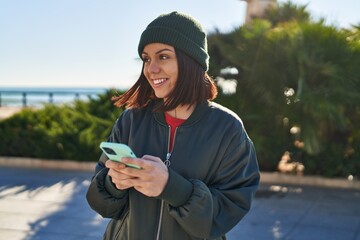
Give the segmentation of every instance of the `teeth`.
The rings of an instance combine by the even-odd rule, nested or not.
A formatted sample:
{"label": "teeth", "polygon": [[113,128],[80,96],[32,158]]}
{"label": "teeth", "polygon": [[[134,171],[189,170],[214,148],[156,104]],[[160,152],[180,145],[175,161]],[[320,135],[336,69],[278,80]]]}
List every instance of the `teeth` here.
{"label": "teeth", "polygon": [[164,79],[157,79],[153,80],[154,84],[157,85],[162,83],[166,81],[166,78],[162,78]]}

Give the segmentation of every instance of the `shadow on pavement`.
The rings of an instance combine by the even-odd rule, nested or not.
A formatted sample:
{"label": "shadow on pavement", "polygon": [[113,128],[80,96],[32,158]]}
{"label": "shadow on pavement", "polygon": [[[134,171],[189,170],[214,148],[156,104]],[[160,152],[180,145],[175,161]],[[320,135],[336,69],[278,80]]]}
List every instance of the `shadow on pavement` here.
{"label": "shadow on pavement", "polygon": [[86,191],[91,179],[91,173],[78,171],[45,170],[12,168],[0,168],[0,225],[1,239],[7,235],[7,239],[24,239],[28,240],[43,239],[101,239],[102,233],[105,229],[106,221],[101,218],[89,208],[85,198]]}
{"label": "shadow on pavement", "polygon": [[[91,172],[79,171],[0,167],[0,239],[23,240],[56,240],[101,239],[108,222],[91,210],[86,201],[85,196],[92,174]],[[228,233],[228,240],[235,240],[243,239],[250,240],[266,240],[270,239],[293,240],[316,240],[321,239],[334,240],[343,239],[360,240],[360,190],[350,189],[329,188],[287,184],[275,185],[268,183],[263,183],[257,192],[250,211],[241,222]]]}

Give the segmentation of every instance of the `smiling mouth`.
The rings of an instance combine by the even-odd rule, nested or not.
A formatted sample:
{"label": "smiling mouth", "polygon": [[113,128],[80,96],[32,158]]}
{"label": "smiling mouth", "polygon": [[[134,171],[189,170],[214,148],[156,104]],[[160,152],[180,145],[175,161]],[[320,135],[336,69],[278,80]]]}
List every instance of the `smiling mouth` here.
{"label": "smiling mouth", "polygon": [[155,79],[151,80],[153,81],[154,86],[157,86],[162,84],[168,80],[167,78],[158,78],[160,79]]}

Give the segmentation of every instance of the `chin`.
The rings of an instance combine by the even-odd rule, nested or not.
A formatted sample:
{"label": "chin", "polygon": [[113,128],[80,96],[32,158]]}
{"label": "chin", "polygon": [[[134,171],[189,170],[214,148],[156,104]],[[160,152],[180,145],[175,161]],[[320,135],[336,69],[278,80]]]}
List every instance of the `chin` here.
{"label": "chin", "polygon": [[160,99],[164,99],[167,98],[168,94],[156,93],[155,91],[155,96]]}

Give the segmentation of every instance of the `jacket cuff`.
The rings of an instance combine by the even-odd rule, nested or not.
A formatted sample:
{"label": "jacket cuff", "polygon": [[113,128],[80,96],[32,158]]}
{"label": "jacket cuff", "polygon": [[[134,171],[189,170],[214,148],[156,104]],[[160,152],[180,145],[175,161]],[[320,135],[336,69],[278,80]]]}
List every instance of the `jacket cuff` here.
{"label": "jacket cuff", "polygon": [[106,175],[105,180],[105,188],[108,193],[114,197],[119,199],[124,197],[127,193],[129,191],[125,190],[120,190],[116,188],[114,184],[113,184],[110,176],[108,175]]}
{"label": "jacket cuff", "polygon": [[190,197],[192,193],[193,189],[193,184],[189,181],[174,171],[170,168],[168,168],[169,172],[169,177],[168,182],[165,187],[163,191],[157,198],[162,199],[174,207],[178,207],[184,205]]}

